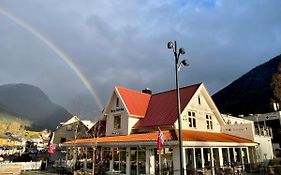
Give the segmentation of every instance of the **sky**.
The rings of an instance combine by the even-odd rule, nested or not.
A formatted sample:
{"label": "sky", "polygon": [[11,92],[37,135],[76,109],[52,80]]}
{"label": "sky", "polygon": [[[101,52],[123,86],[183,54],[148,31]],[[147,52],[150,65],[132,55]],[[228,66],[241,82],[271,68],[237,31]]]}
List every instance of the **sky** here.
{"label": "sky", "polygon": [[175,89],[175,66],[173,54],[167,47],[168,41],[177,41],[177,46],[185,48],[186,54],[179,59],[186,59],[190,65],[180,69],[180,86],[185,86],[196,83],[203,82],[212,95],[256,66],[265,62],[281,53],[281,0],[266,1],[262,0],[227,0],[137,0],[133,1],[117,0],[102,1],[90,0],[77,1],[73,0],[0,0],[0,85],[12,83],[25,83],[34,85],[42,89],[50,98],[54,102],[63,106],[69,111],[85,119],[97,119],[116,85],[138,90],[149,88],[155,93]]}

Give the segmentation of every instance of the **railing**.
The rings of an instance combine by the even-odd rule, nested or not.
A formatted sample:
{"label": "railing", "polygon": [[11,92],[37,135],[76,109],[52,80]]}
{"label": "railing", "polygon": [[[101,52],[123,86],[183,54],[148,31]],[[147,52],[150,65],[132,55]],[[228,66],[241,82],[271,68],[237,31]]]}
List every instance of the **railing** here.
{"label": "railing", "polygon": [[200,168],[195,169],[189,168],[186,169],[186,174],[189,175],[211,175],[215,174],[216,175],[233,175],[252,174],[266,174],[267,171],[268,173],[268,165],[266,168],[264,163],[260,163],[258,164],[250,164],[226,166],[207,167],[203,168],[204,169]]}
{"label": "railing", "polygon": [[0,169],[7,167],[17,167],[18,169],[18,167],[22,168],[19,170],[23,171],[34,170],[39,170],[41,169],[42,161],[37,161],[39,162],[16,162],[10,163],[12,162],[6,162],[0,163]]}
{"label": "railing", "polygon": [[0,174],[3,175],[1,174],[5,175],[4,174],[20,175],[22,170],[22,165],[17,165],[11,164],[1,163],[0,166]]}
{"label": "railing", "polygon": [[255,125],[255,135],[261,136],[265,136],[272,137],[272,128],[271,127],[267,127],[263,126]]}

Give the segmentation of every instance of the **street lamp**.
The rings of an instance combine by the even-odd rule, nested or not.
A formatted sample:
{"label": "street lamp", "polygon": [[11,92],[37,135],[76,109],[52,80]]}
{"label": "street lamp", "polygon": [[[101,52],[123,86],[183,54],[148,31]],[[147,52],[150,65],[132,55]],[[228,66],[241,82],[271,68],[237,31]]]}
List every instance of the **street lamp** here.
{"label": "street lamp", "polygon": [[182,132],[181,115],[180,99],[179,84],[178,74],[181,67],[181,65],[188,66],[189,64],[186,60],[182,60],[180,63],[179,60],[180,55],[181,55],[185,54],[185,50],[182,48],[181,47],[178,51],[177,48],[176,41],[174,41],[174,43],[170,41],[167,46],[169,48],[167,49],[172,49],[173,54],[174,52],[175,62],[175,69],[176,77],[175,75],[176,83],[177,99],[178,117],[179,139],[178,137],[179,143],[180,161],[180,174],[183,175],[184,175],[183,160],[183,153],[182,136]]}

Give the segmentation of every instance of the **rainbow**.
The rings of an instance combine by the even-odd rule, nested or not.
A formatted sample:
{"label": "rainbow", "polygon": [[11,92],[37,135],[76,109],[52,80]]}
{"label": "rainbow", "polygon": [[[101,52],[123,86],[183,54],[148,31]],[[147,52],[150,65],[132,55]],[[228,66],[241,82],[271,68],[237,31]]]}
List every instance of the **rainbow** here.
{"label": "rainbow", "polygon": [[0,7],[0,14],[1,14],[17,24],[32,34],[41,41],[49,48],[55,53],[59,56],[58,57],[62,59],[70,68],[70,69],[74,71],[74,72],[78,77],[91,94],[94,98],[95,99],[100,110],[104,109],[103,108],[103,106],[99,97],[96,91],[87,78],[83,73],[81,69],[79,69],[78,65],[75,64],[66,53],[65,53],[57,46],[53,43],[45,36],[28,24],[22,20],[18,17],[12,14]]}

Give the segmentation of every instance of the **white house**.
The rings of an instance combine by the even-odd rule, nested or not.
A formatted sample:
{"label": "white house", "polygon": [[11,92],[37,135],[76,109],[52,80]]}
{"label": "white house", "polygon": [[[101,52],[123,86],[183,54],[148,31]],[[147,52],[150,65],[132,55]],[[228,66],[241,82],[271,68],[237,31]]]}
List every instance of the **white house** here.
{"label": "white house", "polygon": [[224,119],[227,124],[222,127],[222,131],[225,133],[252,140],[258,144],[256,148],[256,158],[258,162],[264,162],[265,160],[274,158],[273,150],[272,145],[272,129],[268,127],[261,127],[258,125],[254,125],[253,121],[242,118],[236,117],[230,115],[222,114],[223,119]]}
{"label": "white house", "polygon": [[[102,170],[107,171],[116,171],[122,174],[134,175],[147,174],[159,174],[159,160],[161,160],[161,171],[165,173],[178,174],[180,169],[178,135],[178,118],[177,109],[176,90],[172,90],[155,94],[141,92],[121,87],[115,87],[102,114],[102,119],[106,124],[105,137],[86,139],[78,139],[74,141],[65,142],[63,145],[71,148],[74,144],[79,147],[95,148],[95,163],[100,166],[99,161],[103,161],[102,168],[97,167],[96,171]],[[225,130],[228,125],[221,115],[205,87],[202,83],[180,88],[181,106],[182,133],[183,147],[183,165],[186,174],[204,171],[207,174],[216,174],[220,171],[224,171],[232,165],[241,169],[246,169],[249,164],[256,162],[256,148],[258,144],[252,138],[242,137]],[[158,133],[157,128],[160,127],[165,138],[164,147],[161,151],[161,159],[159,159],[159,152],[156,147]],[[84,157],[88,155],[93,156],[88,153]]]}
{"label": "white house", "polygon": [[49,157],[51,161],[60,161],[66,157],[64,148],[60,147],[61,144],[67,141],[73,140],[76,138],[84,138],[88,137],[87,132],[90,129],[76,116],[74,116],[65,122],[60,123],[60,124],[52,133],[52,135],[50,139],[50,144],[56,144],[56,150],[54,154],[50,154],[50,157]]}
{"label": "white house", "polygon": [[[252,114],[248,116],[243,116],[243,120],[244,119],[250,120],[254,122],[258,129],[255,131],[258,133],[264,134],[263,133],[264,130],[267,130],[268,127],[272,128],[272,138],[273,136],[272,142],[274,151],[277,150],[281,150],[281,111],[276,111],[272,112],[259,114]],[[279,109],[279,105],[275,103],[274,102],[275,109]],[[281,155],[276,155],[279,156]]]}

